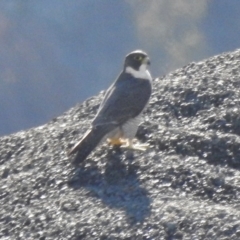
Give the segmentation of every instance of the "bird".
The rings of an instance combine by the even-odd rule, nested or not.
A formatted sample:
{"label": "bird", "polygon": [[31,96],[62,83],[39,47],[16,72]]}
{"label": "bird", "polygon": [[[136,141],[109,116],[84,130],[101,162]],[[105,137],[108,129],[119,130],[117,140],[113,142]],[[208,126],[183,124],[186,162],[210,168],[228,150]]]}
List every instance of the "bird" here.
{"label": "bird", "polygon": [[89,155],[102,141],[107,140],[110,145],[123,147],[131,149],[146,150],[147,145],[141,144],[134,144],[134,138],[137,132],[139,123],[140,125],[142,113],[148,104],[152,91],[152,77],[148,69],[150,64],[150,60],[146,52],[139,50],[135,50],[126,55],[122,70],[116,79],[106,92],[97,112],[95,117],[92,122],[90,128],[80,140],[72,148],[68,153],[69,156],[76,153],[75,157],[72,161],[73,164],[78,164],[84,161]]}

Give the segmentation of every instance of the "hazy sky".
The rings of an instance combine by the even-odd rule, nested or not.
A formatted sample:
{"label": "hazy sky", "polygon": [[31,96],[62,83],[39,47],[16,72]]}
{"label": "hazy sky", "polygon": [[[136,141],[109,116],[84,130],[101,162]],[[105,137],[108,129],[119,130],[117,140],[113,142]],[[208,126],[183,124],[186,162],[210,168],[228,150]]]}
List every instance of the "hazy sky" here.
{"label": "hazy sky", "polygon": [[98,1],[94,0],[43,0],[39,1],[25,0],[1,0],[0,5],[0,96],[1,105],[0,126],[0,136],[24,129],[43,124],[91,96],[97,94],[101,90],[106,89],[119,73],[121,69],[125,55],[129,52],[136,49],[142,49],[148,52],[152,62],[151,69],[152,75],[156,77],[166,74],[170,71],[183,66],[192,61],[199,61],[210,56],[239,48],[240,36],[240,0],[227,1],[221,0],[192,0],[127,0],[123,1],[109,0]]}

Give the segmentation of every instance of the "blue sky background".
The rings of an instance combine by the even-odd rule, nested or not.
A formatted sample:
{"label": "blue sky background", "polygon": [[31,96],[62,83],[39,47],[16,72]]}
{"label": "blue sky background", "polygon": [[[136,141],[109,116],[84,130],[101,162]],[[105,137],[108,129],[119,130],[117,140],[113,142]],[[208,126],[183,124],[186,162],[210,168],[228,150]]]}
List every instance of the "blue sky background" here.
{"label": "blue sky background", "polygon": [[240,42],[240,0],[227,1],[221,0],[191,0],[124,0],[120,1],[112,0],[43,0],[39,1],[25,0],[1,0],[0,6],[0,136],[43,124],[91,96],[98,94],[101,90],[106,89],[119,73],[121,69],[125,55],[129,52],[139,48],[147,51],[152,61],[151,72],[154,77],[166,74],[170,71],[183,66],[193,61],[199,61],[211,56],[239,48]]}

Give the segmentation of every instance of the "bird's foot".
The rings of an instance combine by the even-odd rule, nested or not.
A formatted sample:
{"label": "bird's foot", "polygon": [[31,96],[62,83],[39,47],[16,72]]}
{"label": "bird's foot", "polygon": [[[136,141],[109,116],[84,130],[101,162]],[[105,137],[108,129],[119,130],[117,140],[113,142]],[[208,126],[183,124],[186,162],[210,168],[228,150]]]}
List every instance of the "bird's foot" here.
{"label": "bird's foot", "polygon": [[126,144],[126,140],[121,138],[108,138],[107,141],[110,145],[115,146],[123,146],[121,145]]}
{"label": "bird's foot", "polygon": [[131,139],[115,138],[111,138],[107,139],[108,143],[113,146],[118,147],[129,149],[135,150],[146,151],[148,149],[149,145],[150,144],[144,144],[137,142],[137,140],[136,139],[130,140]]}
{"label": "bird's foot", "polygon": [[125,144],[121,145],[121,148],[125,148],[135,150],[146,151],[148,149],[149,145],[150,144],[144,144],[137,142],[136,141],[127,139],[126,141],[125,139]]}

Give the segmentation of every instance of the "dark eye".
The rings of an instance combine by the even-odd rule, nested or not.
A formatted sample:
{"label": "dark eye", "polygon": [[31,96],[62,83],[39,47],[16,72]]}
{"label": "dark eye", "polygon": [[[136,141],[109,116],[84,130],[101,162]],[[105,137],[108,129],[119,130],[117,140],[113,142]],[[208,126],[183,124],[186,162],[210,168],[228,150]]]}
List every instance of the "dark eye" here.
{"label": "dark eye", "polygon": [[134,56],[134,60],[141,61],[142,60],[142,56]]}

